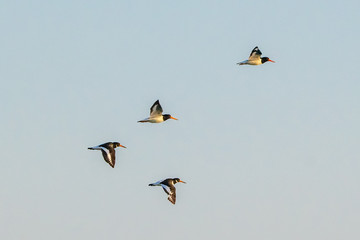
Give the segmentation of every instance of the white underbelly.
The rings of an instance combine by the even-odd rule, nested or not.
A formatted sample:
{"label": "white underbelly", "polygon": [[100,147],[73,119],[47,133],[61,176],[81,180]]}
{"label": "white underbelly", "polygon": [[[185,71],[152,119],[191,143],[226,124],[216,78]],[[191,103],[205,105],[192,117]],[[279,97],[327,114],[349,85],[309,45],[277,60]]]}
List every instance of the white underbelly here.
{"label": "white underbelly", "polygon": [[262,64],[261,59],[257,59],[259,60],[248,60],[247,64],[252,65],[258,65]]}
{"label": "white underbelly", "polygon": [[161,116],[151,117],[149,118],[149,122],[154,123],[160,123],[164,121],[163,118],[162,114]]}

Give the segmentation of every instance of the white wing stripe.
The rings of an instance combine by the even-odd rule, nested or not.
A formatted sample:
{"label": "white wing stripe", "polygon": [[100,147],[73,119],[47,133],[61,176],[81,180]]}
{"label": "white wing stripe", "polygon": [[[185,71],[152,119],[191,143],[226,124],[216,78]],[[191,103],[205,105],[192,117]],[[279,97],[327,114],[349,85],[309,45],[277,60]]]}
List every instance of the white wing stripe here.
{"label": "white wing stripe", "polygon": [[107,148],[101,147],[98,148],[103,149],[101,150],[105,151],[105,153],[106,153],[108,158],[110,162],[113,162],[111,156],[110,152]]}
{"label": "white wing stripe", "polygon": [[173,194],[172,193],[170,189],[167,185],[161,184],[161,185],[164,189],[164,191],[165,189],[168,194],[169,195]]}

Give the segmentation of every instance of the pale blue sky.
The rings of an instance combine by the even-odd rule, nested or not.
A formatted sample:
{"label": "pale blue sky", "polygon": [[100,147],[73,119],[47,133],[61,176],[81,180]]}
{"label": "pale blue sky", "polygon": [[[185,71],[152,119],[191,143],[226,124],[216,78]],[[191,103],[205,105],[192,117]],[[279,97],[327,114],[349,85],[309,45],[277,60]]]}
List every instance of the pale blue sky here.
{"label": "pale blue sky", "polygon": [[[2,149],[0,156],[0,238],[4,240],[81,239],[174,240],[193,239],[206,240],[231,239],[254,240],[334,240],[359,238],[360,193],[359,134],[360,110],[359,83],[360,1],[354,1],[190,1],[148,0],[120,1],[5,1],[0,2],[0,95],[1,111],[0,124]],[[89,151],[86,147],[116,140],[129,148],[118,149],[116,169],[110,168],[103,160],[100,152]],[[148,183],[168,177],[179,177],[189,184],[177,184],[177,202],[175,206],[169,203],[162,189],[147,187]],[[166,112],[180,119],[161,124],[139,124],[135,122],[149,115],[149,108],[158,98]],[[276,62],[257,66],[237,66],[236,62],[245,60],[255,46]]]}

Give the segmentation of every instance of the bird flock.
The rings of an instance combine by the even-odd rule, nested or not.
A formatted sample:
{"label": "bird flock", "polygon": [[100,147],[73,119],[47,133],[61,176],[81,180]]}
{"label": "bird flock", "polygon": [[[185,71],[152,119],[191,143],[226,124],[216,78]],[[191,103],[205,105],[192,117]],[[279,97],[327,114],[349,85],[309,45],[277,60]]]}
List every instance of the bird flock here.
{"label": "bird flock", "polygon": [[[115,167],[115,148],[119,147],[126,148],[118,142],[109,142],[96,146],[87,148],[90,150],[100,150],[102,154],[105,161],[113,168]],[[150,117],[137,121],[140,123],[160,123],[170,119],[177,120],[177,118],[173,117],[169,114],[163,114],[163,110],[160,104],[159,99],[150,107]],[[166,178],[168,179],[158,181],[154,183],[150,183],[149,186],[158,186],[162,187],[165,192],[168,196],[168,200],[173,204],[177,203],[176,202],[176,191],[175,184],[179,182],[186,183],[178,178]],[[248,59],[236,64],[241,65],[260,65],[266,62],[276,62],[266,57],[261,57],[262,54],[257,45],[252,51]]]}

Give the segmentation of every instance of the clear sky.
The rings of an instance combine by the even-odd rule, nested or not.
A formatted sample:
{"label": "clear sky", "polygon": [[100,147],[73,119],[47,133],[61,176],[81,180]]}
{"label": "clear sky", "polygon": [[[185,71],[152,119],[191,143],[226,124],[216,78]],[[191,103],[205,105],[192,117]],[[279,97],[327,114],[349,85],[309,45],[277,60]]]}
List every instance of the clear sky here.
{"label": "clear sky", "polygon": [[[31,1],[3,0],[0,4],[0,108],[1,149],[0,156],[0,239],[5,240],[119,239],[176,240],[190,239],[207,240],[230,239],[255,240],[325,240],[359,239],[360,194],[359,189],[360,178],[359,147],[360,123],[359,45],[360,1],[284,1],[187,0]],[[118,150],[115,170],[103,161],[101,153],[86,149],[108,141],[118,141],[129,148]],[[149,187],[149,183],[169,177],[179,177],[188,184],[177,184],[177,204],[171,205],[161,188]],[[136,121],[148,116],[150,107],[159,98],[165,113],[170,113],[180,121],[170,120],[161,124],[140,124]],[[237,62],[245,60],[255,46],[277,63],[267,63],[261,66],[237,66]]]}

